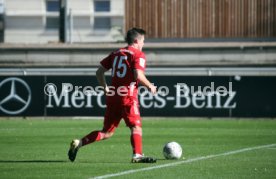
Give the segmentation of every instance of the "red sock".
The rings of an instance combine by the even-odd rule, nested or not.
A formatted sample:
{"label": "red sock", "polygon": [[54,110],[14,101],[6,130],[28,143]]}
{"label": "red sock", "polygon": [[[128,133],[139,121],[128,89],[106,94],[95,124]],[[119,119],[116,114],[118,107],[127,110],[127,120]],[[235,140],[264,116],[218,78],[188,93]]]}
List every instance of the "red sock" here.
{"label": "red sock", "polygon": [[142,156],[142,138],[141,134],[135,134],[135,133],[131,135],[131,143],[133,150],[133,154],[141,154]]}
{"label": "red sock", "polygon": [[82,146],[92,143],[96,141],[102,140],[101,139],[102,133],[99,131],[92,131],[92,132],[81,139],[82,143]]}

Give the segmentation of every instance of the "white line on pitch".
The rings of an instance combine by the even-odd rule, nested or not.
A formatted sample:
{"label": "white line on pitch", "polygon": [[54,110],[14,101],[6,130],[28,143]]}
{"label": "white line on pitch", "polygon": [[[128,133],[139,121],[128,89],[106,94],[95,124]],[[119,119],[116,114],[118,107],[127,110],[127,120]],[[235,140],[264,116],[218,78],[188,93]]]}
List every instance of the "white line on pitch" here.
{"label": "white line on pitch", "polygon": [[272,148],[268,148],[266,149],[271,149],[275,150],[276,148],[274,147],[270,147]]}
{"label": "white line on pitch", "polygon": [[104,175],[92,178],[95,179],[101,179],[113,177],[125,175],[138,172],[152,170],[157,169],[174,166],[186,163],[189,163],[197,161],[204,160],[217,157],[230,155],[244,152],[254,150],[265,148],[274,147],[276,146],[276,144],[268,144],[270,145],[265,145],[253,147],[245,148],[237,150],[230,151],[223,153],[211,155],[194,158],[183,161],[180,161],[166,164],[149,167],[137,169],[124,171],[125,172],[121,172],[110,174]]}

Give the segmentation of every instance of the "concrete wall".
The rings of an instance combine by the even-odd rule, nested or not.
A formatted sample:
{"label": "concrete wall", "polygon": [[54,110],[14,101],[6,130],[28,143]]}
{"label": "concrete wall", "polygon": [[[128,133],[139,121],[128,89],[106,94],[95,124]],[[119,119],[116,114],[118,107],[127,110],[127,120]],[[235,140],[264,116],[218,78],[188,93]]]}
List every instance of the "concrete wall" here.
{"label": "concrete wall", "polygon": [[[161,44],[155,43],[146,43],[146,44],[143,50],[147,55],[147,67],[203,67],[226,66],[276,66],[276,43],[267,43],[180,43],[166,43]],[[99,65],[99,61],[109,54],[112,51],[120,47],[126,46],[123,44],[88,44],[79,45],[75,44],[75,45],[11,45],[0,45],[0,67],[15,67],[19,68],[26,67],[95,67]]]}

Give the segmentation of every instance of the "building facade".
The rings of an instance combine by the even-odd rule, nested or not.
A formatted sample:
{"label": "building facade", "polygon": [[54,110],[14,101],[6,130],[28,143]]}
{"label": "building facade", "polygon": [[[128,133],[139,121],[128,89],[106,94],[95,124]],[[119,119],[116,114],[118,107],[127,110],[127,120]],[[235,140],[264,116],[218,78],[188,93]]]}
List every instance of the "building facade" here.
{"label": "building facade", "polygon": [[[124,0],[67,0],[67,12],[68,16],[67,21],[67,38],[72,42],[109,42],[121,40],[123,39],[122,33],[124,25]],[[5,22],[5,43],[54,43],[59,42],[59,11],[60,5],[59,0],[4,0]]]}
{"label": "building facade", "polygon": [[[66,36],[67,42],[77,43],[98,42],[114,42],[123,41],[124,37],[123,35],[129,28],[138,27],[145,29],[147,32],[147,39],[160,41],[165,40],[182,41],[187,39],[192,40],[218,39],[221,40],[248,40],[276,41],[276,0],[23,0],[0,0],[0,34],[0,42],[13,43],[54,43],[59,42],[59,28],[60,24],[59,19],[60,1],[67,1],[67,18],[66,22],[67,31]],[[1,19],[4,18],[5,24]],[[1,11],[5,11],[2,15]],[[1,40],[2,36],[5,40]]]}

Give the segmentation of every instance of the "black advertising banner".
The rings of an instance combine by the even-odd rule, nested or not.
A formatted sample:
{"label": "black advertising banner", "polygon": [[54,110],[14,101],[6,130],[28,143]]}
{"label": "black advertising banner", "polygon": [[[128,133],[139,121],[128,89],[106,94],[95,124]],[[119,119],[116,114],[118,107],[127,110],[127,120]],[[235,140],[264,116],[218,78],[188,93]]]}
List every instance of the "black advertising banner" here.
{"label": "black advertising banner", "polygon": [[[47,82],[44,87],[45,91],[51,87],[51,84],[57,88],[56,93],[51,94],[51,89],[49,95],[46,95],[45,106],[47,116],[103,116],[104,114],[105,103],[104,99],[105,99],[103,95],[94,93],[93,92],[98,85],[97,81],[95,76],[76,76],[72,77],[68,76],[58,77],[54,77],[50,76],[52,77],[47,77]],[[62,87],[63,89],[64,92],[62,92]],[[90,93],[88,92],[93,91]],[[98,91],[101,92],[101,90]]]}
{"label": "black advertising banner", "polygon": [[44,81],[44,77],[39,77],[36,76],[32,77],[0,77],[0,116],[44,116],[44,95],[43,91]]}
{"label": "black advertising banner", "polygon": [[[165,117],[169,116],[190,117],[271,117],[276,117],[276,76],[267,77],[247,76],[213,76],[209,77],[203,76],[149,76],[149,78],[158,88],[158,93],[152,96],[144,87],[139,87],[139,97],[141,116],[158,116]],[[16,76],[12,77],[0,76],[0,116],[103,116],[105,111],[105,98],[96,80],[96,76]]]}

